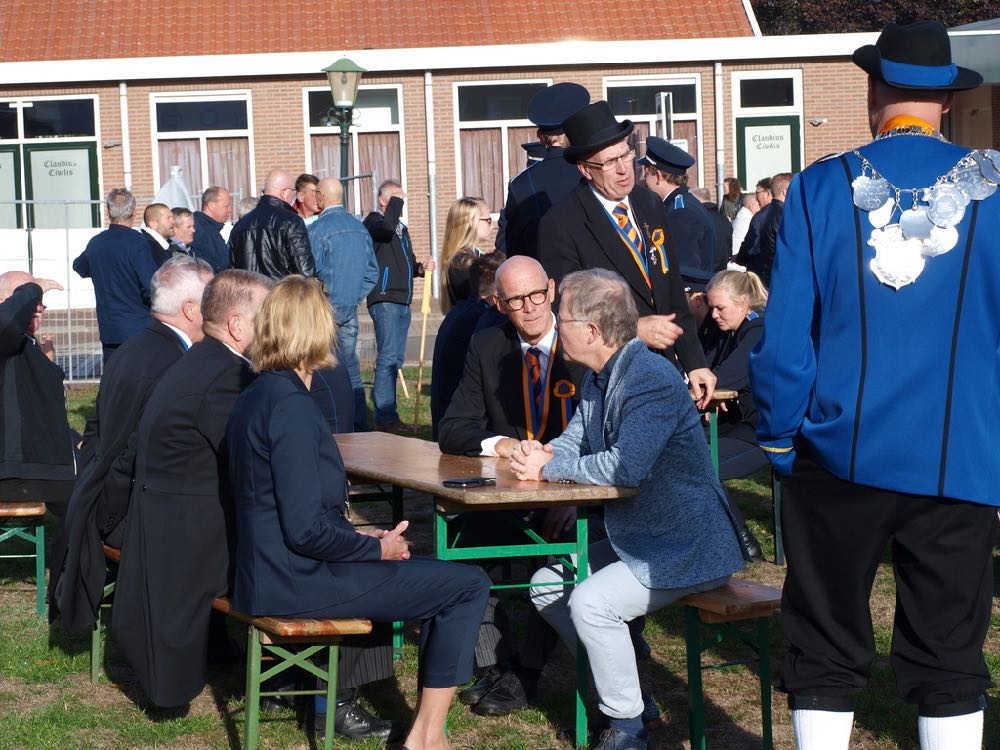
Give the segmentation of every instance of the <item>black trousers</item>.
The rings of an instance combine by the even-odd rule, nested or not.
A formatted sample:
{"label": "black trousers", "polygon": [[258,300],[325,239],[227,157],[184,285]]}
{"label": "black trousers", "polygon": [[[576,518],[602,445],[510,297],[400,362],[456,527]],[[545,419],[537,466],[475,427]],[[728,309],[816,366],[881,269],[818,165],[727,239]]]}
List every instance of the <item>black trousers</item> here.
{"label": "black trousers", "polygon": [[855,693],[867,686],[870,667],[875,654],[869,599],[876,570],[888,544],[897,588],[891,656],[898,691],[907,702],[917,704],[922,716],[956,716],[974,712],[985,706],[983,695],[990,682],[982,651],[990,619],[993,589],[992,550],[997,508],[942,498],[903,494],[855,484],[838,479],[807,458],[798,459],[791,477],[783,481],[782,522],[788,566],[781,612],[782,626],[791,646],[785,658],[782,681],[792,709],[853,711]]}

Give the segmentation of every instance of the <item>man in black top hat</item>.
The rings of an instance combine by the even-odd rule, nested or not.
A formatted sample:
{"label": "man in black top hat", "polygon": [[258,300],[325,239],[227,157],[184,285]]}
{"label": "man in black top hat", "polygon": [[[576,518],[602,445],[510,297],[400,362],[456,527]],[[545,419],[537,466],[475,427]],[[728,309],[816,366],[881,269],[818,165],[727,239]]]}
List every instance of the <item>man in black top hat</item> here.
{"label": "man in black top hat", "polygon": [[846,750],[849,744],[856,694],[867,686],[875,653],[869,597],[879,563],[891,543],[896,602],[890,657],[900,695],[917,708],[920,750],[978,750],[982,747],[984,694],[991,680],[981,651],[990,625],[993,594],[993,543],[998,503],[995,434],[1000,408],[993,398],[970,407],[967,394],[995,391],[1000,318],[994,287],[1000,272],[1000,158],[993,151],[974,151],[946,142],[939,130],[955,91],[975,88],[983,78],[952,63],[947,31],[935,21],[885,26],[876,44],[855,50],[853,61],[868,73],[868,114],[873,143],[822,159],[792,179],[785,201],[762,340],[751,357],[751,383],[760,418],[756,434],[776,471],[783,476],[782,519],[788,565],[782,600],[782,626],[790,645],[781,671],[798,750]]}
{"label": "man in black top hat", "polygon": [[[581,85],[570,82],[562,82],[546,88],[536,94],[529,103],[526,116],[537,126],[538,143],[544,150],[541,160],[533,162],[509,183],[507,199],[497,236],[502,238],[497,245],[508,255],[526,255],[538,259],[538,225],[541,218],[550,208],[568,195],[580,181],[580,173],[562,157],[567,141],[562,125],[564,120],[587,105],[590,100],[589,92]],[[537,150],[528,148],[525,144],[529,161],[539,156]]]}
{"label": "man in black top hat", "polygon": [[689,312],[676,256],[667,238],[667,218],[661,200],[646,189],[635,185],[634,150],[627,141],[635,126],[628,120],[618,123],[607,101],[598,101],[584,108],[566,120],[563,127],[571,145],[565,149],[564,158],[576,166],[582,179],[567,197],[545,214],[539,226],[539,260],[557,284],[570,271],[604,267],[620,274],[631,288],[639,312],[638,335],[649,347],[671,357],[676,353],[701,406],[707,404],[714,390],[716,378],[706,366],[693,319]]}
{"label": "man in black top hat", "polygon": [[716,256],[716,226],[708,212],[699,200],[689,193],[687,170],[695,163],[695,159],[684,150],[659,137],[649,136],[646,140],[646,154],[637,161],[643,168],[644,184],[662,199],[667,215],[668,240],[679,260],[682,272],[698,271],[711,273],[723,269],[729,260],[728,253],[722,258]]}

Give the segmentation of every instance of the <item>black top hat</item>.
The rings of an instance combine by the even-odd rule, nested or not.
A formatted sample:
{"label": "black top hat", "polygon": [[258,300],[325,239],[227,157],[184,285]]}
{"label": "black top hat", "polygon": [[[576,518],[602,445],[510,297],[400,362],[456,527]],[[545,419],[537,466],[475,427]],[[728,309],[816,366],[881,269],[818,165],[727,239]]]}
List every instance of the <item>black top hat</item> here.
{"label": "black top hat", "polygon": [[554,135],[563,133],[563,121],[590,103],[590,95],[588,90],[579,84],[571,82],[561,82],[548,87],[535,94],[529,102],[527,109],[527,118],[541,129],[545,134]]}
{"label": "black top hat", "polygon": [[583,108],[567,119],[562,125],[571,145],[564,151],[564,158],[571,163],[576,163],[589,154],[593,154],[614,143],[624,140],[633,132],[634,124],[628,119],[620,123],[616,120],[609,104],[605,101],[600,100]]}
{"label": "black top hat", "polygon": [[655,136],[648,136],[646,140],[646,154],[636,162],[642,165],[647,165],[667,173],[678,175],[683,175],[695,163],[695,159],[685,151],[663,139]]}
{"label": "black top hat", "polygon": [[853,62],[876,79],[892,87],[907,90],[936,91],[957,91],[975,88],[984,81],[980,74],[952,63],[950,42],[946,29],[937,21],[921,21],[906,25],[886,24],[875,45],[866,45],[856,50],[852,55]]}

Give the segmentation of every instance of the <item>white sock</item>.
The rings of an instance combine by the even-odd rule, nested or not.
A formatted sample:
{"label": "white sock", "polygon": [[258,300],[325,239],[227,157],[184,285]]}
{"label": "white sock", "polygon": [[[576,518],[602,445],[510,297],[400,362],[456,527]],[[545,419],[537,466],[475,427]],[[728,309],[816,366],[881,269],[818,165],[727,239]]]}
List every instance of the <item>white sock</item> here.
{"label": "white sock", "polygon": [[921,750],[981,750],[983,737],[984,711],[978,711],[969,714],[945,717],[918,717],[918,731]]}
{"label": "white sock", "polygon": [[796,750],[847,750],[853,725],[854,713],[814,710],[792,710],[792,723],[796,744]]}

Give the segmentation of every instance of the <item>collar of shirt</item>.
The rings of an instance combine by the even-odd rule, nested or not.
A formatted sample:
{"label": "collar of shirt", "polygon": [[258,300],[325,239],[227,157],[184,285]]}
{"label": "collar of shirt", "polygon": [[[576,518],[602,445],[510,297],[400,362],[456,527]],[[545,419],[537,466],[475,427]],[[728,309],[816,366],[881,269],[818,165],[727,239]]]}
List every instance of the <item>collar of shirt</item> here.
{"label": "collar of shirt", "polygon": [[613,368],[621,352],[623,347],[620,347],[608,360],[600,372],[594,374],[595,384],[600,390],[605,395]]}
{"label": "collar of shirt", "polygon": [[594,195],[606,211],[613,221],[617,224],[617,220],[613,212],[619,203],[624,203],[627,207],[629,218],[634,227],[638,227],[638,223],[632,210],[628,196],[619,201],[609,199],[601,194],[591,186],[591,189]]}
{"label": "collar of shirt", "polygon": [[240,358],[245,361],[248,365],[252,365],[252,362],[245,356],[228,344],[228,343],[220,341],[227,349]]}
{"label": "collar of shirt", "polygon": [[555,343],[557,332],[555,324],[555,317],[553,313],[551,324],[549,330],[545,335],[538,343],[533,345],[528,343],[519,335],[519,340],[521,352],[523,357],[531,346],[537,347],[541,353],[539,357],[540,366],[543,373],[547,371],[552,349]]}
{"label": "collar of shirt", "polygon": [[150,236],[158,243],[161,248],[165,250],[169,248],[169,244],[168,240],[163,237],[156,231],[148,227],[143,227],[144,231]]}
{"label": "collar of shirt", "polygon": [[188,335],[183,331],[172,325],[163,321],[160,321],[174,332],[181,339],[185,346],[185,350],[189,349],[192,345],[192,341]]}

